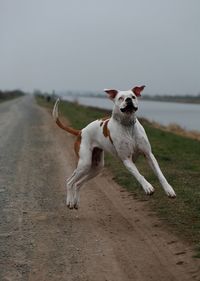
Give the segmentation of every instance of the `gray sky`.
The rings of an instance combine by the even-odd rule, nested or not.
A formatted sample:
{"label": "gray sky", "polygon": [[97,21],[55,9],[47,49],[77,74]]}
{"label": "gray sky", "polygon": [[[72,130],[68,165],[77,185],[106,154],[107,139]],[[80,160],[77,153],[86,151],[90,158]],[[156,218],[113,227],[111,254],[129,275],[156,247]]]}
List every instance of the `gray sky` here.
{"label": "gray sky", "polygon": [[0,89],[8,89],[19,88],[30,91],[34,89],[40,89],[44,91],[61,90],[80,90],[101,91],[105,88],[129,89],[134,85],[146,84],[145,94],[196,94],[200,92],[200,0],[194,0],[50,0],[0,0]]}

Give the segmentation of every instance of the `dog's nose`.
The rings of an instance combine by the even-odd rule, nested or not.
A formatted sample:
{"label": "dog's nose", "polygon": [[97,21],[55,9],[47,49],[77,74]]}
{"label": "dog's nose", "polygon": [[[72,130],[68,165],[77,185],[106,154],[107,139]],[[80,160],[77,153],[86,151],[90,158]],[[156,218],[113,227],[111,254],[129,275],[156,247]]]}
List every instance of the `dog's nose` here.
{"label": "dog's nose", "polygon": [[128,103],[132,102],[132,100],[129,96],[127,99],[126,97],[126,102]]}

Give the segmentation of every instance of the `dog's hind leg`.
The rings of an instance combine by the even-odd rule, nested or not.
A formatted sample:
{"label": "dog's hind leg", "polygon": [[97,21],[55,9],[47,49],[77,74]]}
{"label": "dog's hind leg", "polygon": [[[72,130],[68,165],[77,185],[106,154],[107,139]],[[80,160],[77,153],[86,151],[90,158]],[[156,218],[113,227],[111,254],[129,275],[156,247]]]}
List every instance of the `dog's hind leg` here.
{"label": "dog's hind leg", "polygon": [[66,191],[67,195],[66,200],[66,204],[69,208],[70,206],[70,202],[73,202],[74,194],[73,190],[73,186],[67,183],[71,182],[70,181],[74,176],[76,172],[76,169],[75,169],[72,174],[66,181]]}
{"label": "dog's hind leg", "polygon": [[67,198],[66,202],[67,206],[71,209],[74,208],[75,187],[75,183],[88,174],[91,168],[92,164],[92,153],[89,149],[86,151],[84,151],[84,153],[83,157],[80,157],[79,160],[77,167],[71,176],[67,181]]}
{"label": "dog's hind leg", "polygon": [[76,193],[76,182],[80,180],[80,179],[85,177],[88,173],[88,169],[87,169],[83,167],[79,167],[73,172],[72,176],[68,179],[66,185],[67,183],[67,196],[66,203],[69,208],[72,209],[74,208],[74,204]]}
{"label": "dog's hind leg", "polygon": [[104,152],[101,150],[97,150],[96,148],[93,150],[92,165],[91,169],[87,175],[86,175],[77,182],[75,184],[75,191],[74,204],[74,208],[78,209],[78,207],[80,200],[80,189],[84,184],[85,183],[95,177],[100,173],[104,166]]}
{"label": "dog's hind leg", "polygon": [[70,181],[74,176],[76,172],[76,169],[75,169],[72,174],[66,181],[67,185]]}
{"label": "dog's hind leg", "polygon": [[91,169],[89,173],[82,178],[77,182],[74,185],[74,208],[77,209],[78,209],[80,200],[80,189],[84,184],[85,183],[87,182],[98,175],[100,171],[101,170],[94,169],[96,170],[92,169]]}
{"label": "dog's hind leg", "polygon": [[[86,169],[87,165],[86,164],[84,172],[79,170],[80,166],[78,165],[76,172],[73,177],[70,178],[68,182],[68,187],[72,189],[71,190],[73,194],[73,204],[69,204],[71,203],[69,201],[67,204],[69,207],[74,208],[73,207],[77,209],[79,204],[80,198],[80,189],[83,185],[86,182],[95,177],[99,174],[102,169],[104,165],[104,154],[102,150],[98,148],[94,148],[92,152],[91,162],[90,163],[90,167]],[[69,200],[70,201],[70,197]]]}

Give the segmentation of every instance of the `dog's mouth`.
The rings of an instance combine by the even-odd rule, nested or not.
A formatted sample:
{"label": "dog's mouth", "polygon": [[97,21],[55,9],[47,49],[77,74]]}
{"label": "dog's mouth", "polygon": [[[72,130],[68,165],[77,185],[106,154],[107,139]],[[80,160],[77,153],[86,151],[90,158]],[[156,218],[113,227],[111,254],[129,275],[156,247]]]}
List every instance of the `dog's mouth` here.
{"label": "dog's mouth", "polygon": [[126,107],[120,109],[121,111],[121,112],[130,114],[131,113],[132,113],[138,110],[139,109],[132,104],[133,103],[128,103],[126,106]]}

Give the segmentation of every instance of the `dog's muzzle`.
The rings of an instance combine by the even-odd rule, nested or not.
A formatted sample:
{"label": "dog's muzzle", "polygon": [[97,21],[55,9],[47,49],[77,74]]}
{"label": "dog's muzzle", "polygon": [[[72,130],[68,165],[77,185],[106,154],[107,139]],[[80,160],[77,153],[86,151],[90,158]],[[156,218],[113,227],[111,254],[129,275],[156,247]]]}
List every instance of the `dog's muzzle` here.
{"label": "dog's muzzle", "polygon": [[125,107],[120,109],[123,113],[132,113],[134,110],[134,112],[138,110],[138,108],[133,105],[131,98],[127,98],[126,100],[126,104],[127,104]]}

